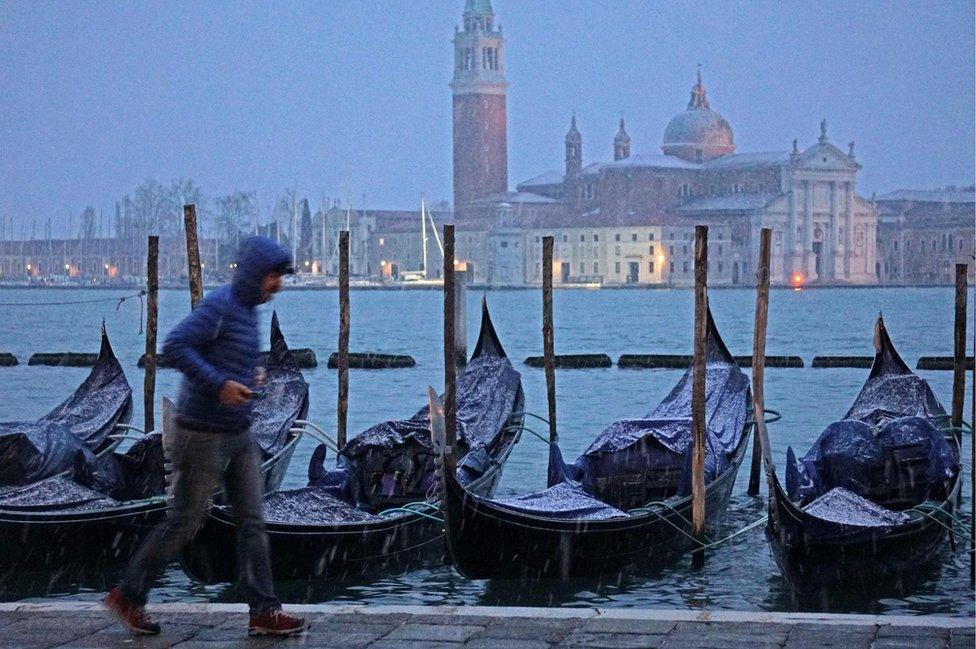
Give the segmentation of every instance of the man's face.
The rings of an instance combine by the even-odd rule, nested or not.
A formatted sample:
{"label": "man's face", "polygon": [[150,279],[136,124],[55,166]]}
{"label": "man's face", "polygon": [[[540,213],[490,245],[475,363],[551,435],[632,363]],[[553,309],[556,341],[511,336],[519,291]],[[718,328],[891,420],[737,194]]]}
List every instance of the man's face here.
{"label": "man's face", "polygon": [[281,289],[282,283],[282,277],[280,273],[274,272],[270,272],[263,278],[261,286],[261,295],[262,303],[270,301],[275,293],[276,293]]}

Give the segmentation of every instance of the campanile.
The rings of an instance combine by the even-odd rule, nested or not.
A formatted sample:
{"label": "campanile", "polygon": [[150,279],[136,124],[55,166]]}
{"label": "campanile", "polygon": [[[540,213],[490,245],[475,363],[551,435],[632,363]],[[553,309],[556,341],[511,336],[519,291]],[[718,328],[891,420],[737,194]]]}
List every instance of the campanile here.
{"label": "campanile", "polygon": [[463,29],[456,27],[454,39],[455,67],[451,86],[453,93],[453,181],[455,214],[463,214],[465,204],[480,197],[506,192],[508,188],[507,171],[506,82],[504,76],[504,41],[500,26],[496,29],[490,0],[466,0],[463,16]]}

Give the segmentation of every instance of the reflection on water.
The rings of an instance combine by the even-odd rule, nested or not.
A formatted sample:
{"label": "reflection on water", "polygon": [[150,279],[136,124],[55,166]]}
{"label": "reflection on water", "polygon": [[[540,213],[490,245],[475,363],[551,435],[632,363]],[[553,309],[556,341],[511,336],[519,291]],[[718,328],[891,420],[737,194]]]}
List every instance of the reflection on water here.
{"label": "reflection on water", "polygon": [[[973,614],[973,593],[969,585],[969,563],[962,538],[955,552],[946,547],[941,565],[913,572],[911,579],[873,589],[820,593],[812,599],[796,600],[785,586],[759,527],[711,551],[703,569],[695,571],[686,557],[669,566],[593,580],[567,582],[470,581],[442,565],[419,565],[403,572],[324,583],[280,582],[278,592],[288,602],[558,606],[622,606],[905,614]],[[952,354],[952,289],[827,289],[772,292],[768,353],[796,354],[808,362],[817,354],[870,355],[874,318],[882,310],[896,345],[912,367],[919,356]],[[0,370],[0,420],[33,418],[59,403],[88,372],[82,369],[25,366],[33,351],[95,351],[102,317],[134,390],[135,422],[142,423],[142,380],[135,363],[145,344],[138,327],[139,308],[106,303],[72,307],[39,307],[7,314],[0,335],[0,350],[16,353],[23,365]],[[387,418],[409,416],[425,402],[425,386],[441,384],[440,294],[432,291],[352,292],[352,349],[412,354],[418,367],[392,371],[352,371],[350,383],[349,428],[355,432]],[[692,292],[656,290],[652,291],[556,291],[556,352],[569,353],[691,353]],[[621,370],[620,369],[558,371],[557,390],[562,446],[567,457],[574,457],[612,420],[645,413],[662,398],[682,373],[677,370]],[[825,425],[845,411],[868,373],[862,369],[806,369],[767,369],[767,405],[784,413],[783,421],[769,426],[774,458],[781,463],[789,444],[802,455]],[[323,363],[337,341],[337,298],[335,292],[286,292],[275,300],[285,335],[294,347],[312,347],[324,366],[305,373],[311,387],[310,418],[331,428],[335,418],[336,377]],[[536,291],[500,291],[487,294],[498,334],[523,377],[528,410],[543,413],[546,409],[543,373],[520,364],[526,356],[539,354],[541,301]],[[56,574],[24,575],[19,567],[3,566],[0,575],[0,600],[45,597],[98,598],[117,578],[117,573],[81,575],[71,565]],[[723,337],[734,354],[749,354],[752,342],[753,292],[744,290],[717,290],[710,293],[710,304]],[[507,464],[498,495],[517,495],[545,487],[546,446],[526,435]],[[202,586],[191,583],[175,564],[163,576],[153,601],[240,601],[232,586]],[[739,474],[725,522],[709,535],[720,539],[765,515],[765,497],[747,497],[748,461]],[[41,302],[106,296],[112,292],[0,290],[0,300]],[[188,306],[184,292],[163,291],[159,324],[164,335]],[[312,442],[298,447],[285,486],[303,486]],[[951,372],[921,372],[945,406],[950,404]],[[477,331],[479,294],[469,296],[467,332],[472,341]],[[177,374],[161,371],[156,396],[175,394]],[[970,521],[970,504],[965,497],[961,517]],[[964,444],[964,462],[970,453],[968,437]],[[266,334],[271,310],[262,317]]]}

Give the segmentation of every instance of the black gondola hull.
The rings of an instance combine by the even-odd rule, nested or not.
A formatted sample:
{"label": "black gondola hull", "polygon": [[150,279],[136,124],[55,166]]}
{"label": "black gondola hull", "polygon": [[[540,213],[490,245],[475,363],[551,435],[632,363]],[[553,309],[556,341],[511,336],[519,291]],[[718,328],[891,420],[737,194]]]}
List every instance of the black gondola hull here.
{"label": "black gondola hull", "polygon": [[[661,510],[659,514],[638,514],[625,519],[569,521],[522,514],[473,497],[456,480],[446,479],[447,495],[444,502],[450,556],[456,569],[466,577],[474,579],[501,578],[530,579],[549,578],[566,579],[614,574],[630,566],[660,564],[693,547],[697,543],[690,538],[691,497],[673,501],[674,511]],[[729,468],[706,487],[706,506],[707,526],[713,529],[724,517],[738,470],[748,446],[749,431],[747,426]]]}

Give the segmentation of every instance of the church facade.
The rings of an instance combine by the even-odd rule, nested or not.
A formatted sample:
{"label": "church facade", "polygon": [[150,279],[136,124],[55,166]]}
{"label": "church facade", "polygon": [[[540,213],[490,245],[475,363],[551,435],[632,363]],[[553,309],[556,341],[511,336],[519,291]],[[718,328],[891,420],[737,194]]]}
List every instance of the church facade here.
{"label": "church facade", "polygon": [[700,73],[685,110],[676,115],[665,128],[660,152],[633,154],[623,119],[611,148],[613,160],[584,164],[584,143],[573,116],[566,138],[563,167],[518,183],[514,192],[507,189],[504,57],[504,42],[489,0],[466,0],[462,28],[455,33],[454,108],[454,189],[459,258],[469,266],[476,281],[496,285],[533,284],[542,280],[537,256],[541,235],[555,236],[557,261],[554,273],[557,283],[687,285],[693,282],[691,239],[695,224],[711,226],[710,281],[717,284],[753,284],[760,227],[773,229],[772,282],[780,284],[875,284],[877,211],[855,191],[859,166],[851,143],[845,152],[829,141],[826,122],[822,122],[819,138],[807,147],[771,152],[737,153],[731,125],[711,107]]}

